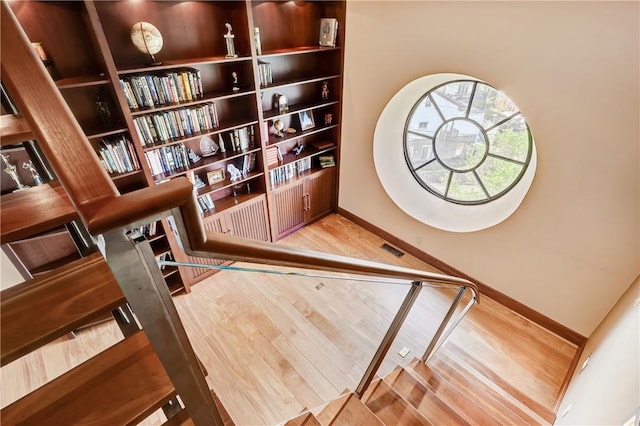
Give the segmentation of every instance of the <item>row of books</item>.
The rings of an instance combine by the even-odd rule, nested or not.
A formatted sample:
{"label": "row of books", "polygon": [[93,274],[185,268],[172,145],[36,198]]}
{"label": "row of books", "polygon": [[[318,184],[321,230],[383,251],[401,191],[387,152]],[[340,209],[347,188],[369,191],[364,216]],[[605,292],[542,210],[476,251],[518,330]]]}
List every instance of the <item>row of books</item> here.
{"label": "row of books", "polygon": [[266,87],[273,84],[272,72],[271,68],[271,64],[266,62],[258,62],[258,69],[259,81],[260,87]]}
{"label": "row of books", "polygon": [[181,171],[188,169],[189,163],[187,151],[184,144],[177,144],[156,149],[145,152],[145,156],[153,176],[166,175]]}
{"label": "row of books", "polygon": [[197,198],[198,202],[198,208],[201,215],[205,213],[206,212],[213,211],[215,207],[214,203],[209,193],[204,195]]}
{"label": "row of books", "polygon": [[[219,133],[219,140],[221,147],[221,151],[229,149],[232,151],[243,151],[255,145],[255,131],[254,126],[245,126],[247,127],[238,128],[228,132],[228,136],[225,138]],[[227,144],[224,140],[227,139],[231,143]]]}
{"label": "row of books", "polygon": [[139,227],[139,231],[147,238],[150,238],[155,236],[157,232],[157,221],[151,222],[153,223],[143,225]]}
{"label": "row of books", "polygon": [[271,189],[300,175],[311,168],[311,157],[307,157],[302,159],[277,168],[269,172],[269,180]]}
{"label": "row of books", "polygon": [[142,144],[143,145],[168,142],[172,139],[180,138],[193,135],[195,133],[214,129],[219,126],[217,110],[215,103],[208,103],[195,107],[166,111],[159,113],[145,115],[134,118],[133,122]]}
{"label": "row of books", "polygon": [[133,172],[140,169],[140,165],[132,143],[125,135],[121,135],[104,138],[99,142],[98,154],[101,162],[109,174]]}
{"label": "row of books", "polygon": [[134,110],[142,108],[152,108],[156,106],[174,104],[181,102],[187,102],[196,100],[204,97],[201,75],[200,71],[196,69],[187,69],[183,70],[168,72],[160,74],[148,74],[131,76],[120,79],[120,84],[130,109]]}

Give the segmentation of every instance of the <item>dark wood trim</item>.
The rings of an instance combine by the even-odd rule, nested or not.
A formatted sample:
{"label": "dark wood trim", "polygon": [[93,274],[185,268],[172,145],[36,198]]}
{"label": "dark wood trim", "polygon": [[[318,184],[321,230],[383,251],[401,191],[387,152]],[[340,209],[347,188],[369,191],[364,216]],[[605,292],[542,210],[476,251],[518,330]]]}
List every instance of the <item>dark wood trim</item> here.
{"label": "dark wood trim", "polygon": [[567,370],[566,375],[558,391],[558,395],[556,403],[553,411],[557,414],[567,389],[571,381],[587,342],[587,339],[585,339],[582,344],[578,345],[578,347],[570,366]]}
{"label": "dark wood trim", "polygon": [[481,293],[546,329],[555,334],[580,347],[586,342],[587,338],[552,319],[546,316],[479,281],[456,268],[446,263],[400,239],[344,209],[339,207],[338,213],[348,219],[371,232],[377,235],[406,252],[429,264],[445,274],[460,277],[469,280],[477,285]]}

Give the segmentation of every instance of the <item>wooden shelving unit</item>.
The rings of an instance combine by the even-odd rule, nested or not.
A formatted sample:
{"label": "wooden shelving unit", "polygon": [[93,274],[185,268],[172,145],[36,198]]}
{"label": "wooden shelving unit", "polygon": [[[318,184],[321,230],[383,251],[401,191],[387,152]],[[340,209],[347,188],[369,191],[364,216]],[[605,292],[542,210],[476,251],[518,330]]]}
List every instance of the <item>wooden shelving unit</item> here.
{"label": "wooden shelving unit", "polygon": [[[319,155],[332,156],[339,165],[345,1],[218,1],[196,2],[170,1],[104,1],[86,0],[81,2],[40,1],[11,3],[11,7],[32,42],[40,42],[51,63],[52,76],[100,159],[104,144],[114,139],[131,141],[131,162],[140,164],[133,170],[111,172],[111,177],[121,192],[128,192],[171,179],[186,177],[193,182],[204,181],[195,193],[203,200],[203,220],[208,231],[229,233],[266,241],[274,241],[334,209],[337,203],[337,167],[321,169]],[[124,84],[143,75],[154,89],[163,76],[186,71],[197,77],[190,84],[199,84],[201,89],[189,86],[193,96],[169,102],[158,100],[152,108],[132,105]],[[147,21],[159,29],[164,42],[153,66],[149,66],[150,58],[136,49],[129,37],[133,23]],[[178,267],[162,270],[171,292],[189,291],[191,285],[212,273],[211,269]],[[215,125],[207,130],[195,131],[175,119],[187,109],[210,104],[215,105]],[[167,252],[177,261],[203,261],[185,255],[180,249],[166,219],[160,223],[162,237],[151,242],[157,256]],[[339,31],[335,48],[318,46],[321,18],[337,18]],[[281,168],[296,166],[302,159],[307,167],[297,171],[295,178],[272,185],[270,174]],[[162,142],[149,142],[148,135],[137,128],[143,121],[166,132]],[[203,157],[202,138],[209,138],[218,146],[221,137],[227,151]],[[228,57],[224,36],[227,22],[232,26],[237,57]],[[297,114],[306,110],[314,118],[315,126],[302,130]],[[267,149],[275,147],[281,151],[282,162],[267,164]],[[275,120],[296,131],[282,138],[275,135]],[[260,74],[266,62],[270,65],[271,83],[261,86]],[[226,173],[223,181],[209,183],[207,175],[221,168]],[[289,109],[281,112],[273,102],[279,94],[287,97]],[[228,168],[232,164],[245,174],[231,182]],[[242,134],[245,130],[250,137],[234,147],[232,140],[234,133]],[[254,27],[260,27],[261,55],[253,38]],[[202,158],[194,163],[187,155],[191,152]],[[321,142],[329,143],[329,148],[319,149],[314,146]],[[293,149],[301,146],[304,150],[295,156]]]}

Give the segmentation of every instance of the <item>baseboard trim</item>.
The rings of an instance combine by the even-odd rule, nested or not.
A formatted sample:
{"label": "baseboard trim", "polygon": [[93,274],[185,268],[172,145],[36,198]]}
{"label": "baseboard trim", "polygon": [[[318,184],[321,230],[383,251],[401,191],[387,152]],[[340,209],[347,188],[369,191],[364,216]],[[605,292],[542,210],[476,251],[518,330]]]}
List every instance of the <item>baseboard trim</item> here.
{"label": "baseboard trim", "polygon": [[579,347],[583,347],[587,338],[552,319],[540,313],[518,301],[496,290],[450,265],[398,238],[385,231],[350,212],[342,208],[338,207],[338,214],[339,214],[367,230],[375,234],[404,251],[429,264],[443,273],[468,279],[476,284],[482,294],[507,307],[540,326],[574,344]]}

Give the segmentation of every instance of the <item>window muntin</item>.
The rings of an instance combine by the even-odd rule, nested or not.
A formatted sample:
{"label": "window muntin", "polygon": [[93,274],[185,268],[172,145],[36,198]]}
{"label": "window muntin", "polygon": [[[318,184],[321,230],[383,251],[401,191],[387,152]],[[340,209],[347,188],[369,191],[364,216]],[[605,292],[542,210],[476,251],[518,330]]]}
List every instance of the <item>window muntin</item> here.
{"label": "window muntin", "polygon": [[515,186],[524,174],[531,159],[533,143],[527,123],[512,101],[501,92],[486,83],[470,80],[459,80],[442,84],[428,91],[413,107],[406,121],[404,132],[404,150],[405,160],[414,178],[431,193],[447,201],[459,204],[483,204],[499,198]]}

